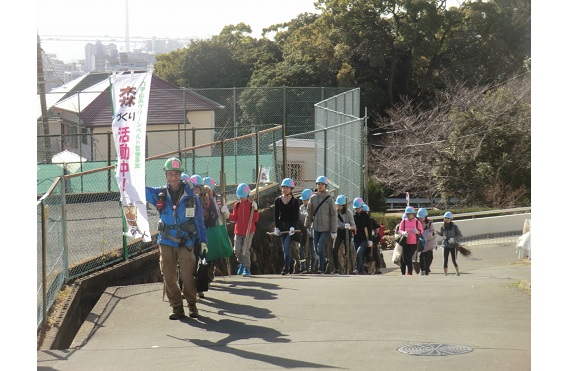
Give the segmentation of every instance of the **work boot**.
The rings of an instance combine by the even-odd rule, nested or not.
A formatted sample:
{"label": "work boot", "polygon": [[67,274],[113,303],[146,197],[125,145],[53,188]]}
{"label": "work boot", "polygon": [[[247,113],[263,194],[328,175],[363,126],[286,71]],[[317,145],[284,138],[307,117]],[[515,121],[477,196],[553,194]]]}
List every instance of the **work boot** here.
{"label": "work boot", "polygon": [[170,312],[169,319],[172,320],[177,320],[181,318],[185,317],[183,306],[176,306],[178,307],[173,307],[173,310],[171,314]]}
{"label": "work boot", "polygon": [[192,318],[197,318],[199,314],[198,311],[197,307],[195,303],[191,304],[189,304],[189,316]]}

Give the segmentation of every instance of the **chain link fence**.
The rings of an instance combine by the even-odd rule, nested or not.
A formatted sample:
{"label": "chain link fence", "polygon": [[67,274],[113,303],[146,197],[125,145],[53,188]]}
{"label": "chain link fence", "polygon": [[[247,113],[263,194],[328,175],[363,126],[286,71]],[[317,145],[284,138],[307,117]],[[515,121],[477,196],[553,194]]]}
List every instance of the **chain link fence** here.
{"label": "chain link fence", "polygon": [[[238,125],[234,124],[235,116],[227,116],[225,120],[232,120],[231,130],[215,128],[216,141],[206,142],[201,135],[206,130],[175,130],[181,144],[178,149],[146,158],[146,185],[159,187],[165,184],[163,165],[168,157],[177,156],[184,162],[185,173],[213,177],[223,190],[226,204],[236,201],[235,190],[239,183],[248,183],[254,189],[259,168],[268,176],[263,181],[279,183],[285,177],[292,177],[297,184],[295,189],[314,188],[316,176],[327,174],[334,187],[348,195],[360,195],[362,183],[362,148],[355,149],[351,146],[362,146],[363,120],[351,115],[359,111],[358,90],[332,97],[332,101],[316,108],[315,103],[304,102],[316,112],[316,118],[300,112],[289,114],[285,121],[296,123],[292,129],[282,124],[275,125],[276,118],[264,121],[254,112],[249,112]],[[128,239],[122,232],[126,229],[120,202],[120,196],[115,178],[115,152],[112,137],[101,135],[100,142],[109,147],[104,152],[109,154],[104,160],[57,164],[38,163],[38,195],[42,195],[37,204],[38,263],[38,277],[37,326],[46,320],[45,314],[55,300],[57,293],[64,283],[149,250],[156,245],[156,231],[150,242]],[[148,206],[147,211],[151,231],[155,231],[159,216],[154,208]],[[161,141],[161,135],[169,139],[173,133],[146,132],[155,141]],[[293,93],[286,89],[274,88],[276,102],[278,92],[292,97]],[[223,93],[215,89],[210,92],[200,91],[204,96]],[[260,93],[253,88],[239,95],[256,94]],[[302,130],[306,132],[284,136],[285,132]],[[225,88],[226,98],[238,102],[233,94],[229,95]],[[315,89],[311,94],[324,94],[322,89]],[[223,115],[216,115],[216,122],[223,119]],[[44,137],[38,136],[38,144],[43,143]],[[258,125],[244,127],[243,122]],[[220,95],[208,99],[222,99]],[[306,133],[307,128],[317,129]]]}

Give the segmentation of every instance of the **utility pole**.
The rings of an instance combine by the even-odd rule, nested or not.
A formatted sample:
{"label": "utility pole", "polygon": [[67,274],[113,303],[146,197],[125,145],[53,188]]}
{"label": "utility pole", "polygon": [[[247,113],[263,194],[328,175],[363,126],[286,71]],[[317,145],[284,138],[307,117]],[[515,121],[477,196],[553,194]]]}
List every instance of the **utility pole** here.
{"label": "utility pole", "polygon": [[42,123],[44,139],[45,163],[51,163],[52,154],[51,145],[49,134],[49,126],[46,100],[45,93],[45,82],[43,65],[42,54],[39,35],[37,35],[37,78],[38,90],[40,95],[40,99],[42,119]]}

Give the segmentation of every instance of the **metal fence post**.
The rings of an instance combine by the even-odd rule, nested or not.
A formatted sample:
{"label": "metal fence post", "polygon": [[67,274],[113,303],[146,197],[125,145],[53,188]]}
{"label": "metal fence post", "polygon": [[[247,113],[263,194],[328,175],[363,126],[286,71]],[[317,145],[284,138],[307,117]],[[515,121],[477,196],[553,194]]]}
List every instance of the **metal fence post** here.
{"label": "metal fence post", "polygon": [[46,257],[47,251],[47,246],[46,237],[47,233],[46,222],[45,205],[45,201],[42,199],[40,204],[41,208],[41,216],[42,220],[41,222],[42,234],[41,238],[42,244],[42,315],[42,322],[43,326],[47,326],[47,271],[46,273],[47,265],[47,261]]}
{"label": "metal fence post", "polygon": [[[107,149],[107,162],[108,166],[111,166],[111,148],[112,132],[107,132],[107,144],[108,142]],[[112,191],[111,190],[111,183],[112,173],[110,169],[108,171],[108,192]]]}
{"label": "metal fence post", "polygon": [[65,169],[63,169],[63,174],[60,178],[61,199],[62,215],[62,231],[63,245],[62,268],[64,276],[64,282],[67,282],[69,278],[68,240],[67,225],[67,220],[66,209],[67,211],[66,202],[66,193],[65,186],[66,182],[65,173]]}

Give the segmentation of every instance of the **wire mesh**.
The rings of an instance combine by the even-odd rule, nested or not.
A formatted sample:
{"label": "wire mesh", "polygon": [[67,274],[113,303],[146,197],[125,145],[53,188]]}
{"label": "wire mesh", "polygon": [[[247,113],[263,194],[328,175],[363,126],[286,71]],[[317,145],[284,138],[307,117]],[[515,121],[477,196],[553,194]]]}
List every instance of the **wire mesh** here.
{"label": "wire mesh", "polygon": [[[338,185],[350,178],[353,170],[343,173],[343,165],[358,169],[361,150],[350,150],[347,146],[360,145],[357,134],[361,131],[361,121],[335,118],[338,113],[327,112],[328,119],[341,125],[320,128],[320,133],[306,131],[315,126],[315,99],[332,95],[339,89],[313,88],[295,88],[199,90],[201,94],[226,106],[216,114],[214,129],[181,128],[147,131],[147,148],[162,148],[160,154],[146,156],[145,181],[148,187],[159,187],[165,184],[164,164],[166,159],[174,156],[181,158],[186,173],[212,177],[221,187],[221,180],[225,179],[226,203],[237,201],[235,190],[240,183],[246,183],[254,188],[260,167],[267,177],[264,182],[279,182],[285,177],[294,177],[298,190],[302,185],[312,189],[322,157],[329,159],[323,170],[330,174],[340,173],[332,177]],[[111,133],[92,133],[88,135],[77,133],[77,141],[64,140],[68,143],[88,142],[90,148],[89,155],[81,150],[81,157],[92,155],[89,161],[66,162],[62,164],[38,163],[37,188],[38,195],[44,195],[38,206],[38,263],[43,258],[42,248],[46,248],[46,264],[38,264],[38,327],[43,319],[43,293],[46,288],[46,308],[51,308],[59,290],[67,280],[76,278],[149,250],[156,244],[156,230],[159,214],[152,206],[146,209],[153,240],[149,242],[123,237],[123,217],[115,174],[116,154]],[[320,148],[318,138],[327,136],[326,131],[333,132],[331,146]],[[53,137],[38,135],[38,152],[45,148],[45,139]],[[47,280],[45,289],[41,280],[43,266],[47,272]],[[45,223],[46,246],[42,246],[42,222]],[[48,210],[49,217],[42,221],[41,214],[42,207]],[[357,156],[352,162],[342,158],[348,155]],[[353,101],[348,111],[359,111]],[[359,187],[359,181],[351,181],[351,187]],[[289,138],[283,138],[283,132],[289,133]],[[326,151],[335,151],[332,156]],[[347,102],[346,98],[335,98]]]}

